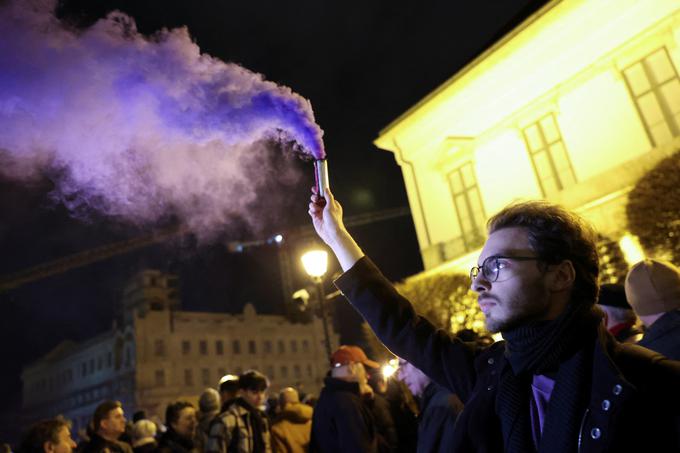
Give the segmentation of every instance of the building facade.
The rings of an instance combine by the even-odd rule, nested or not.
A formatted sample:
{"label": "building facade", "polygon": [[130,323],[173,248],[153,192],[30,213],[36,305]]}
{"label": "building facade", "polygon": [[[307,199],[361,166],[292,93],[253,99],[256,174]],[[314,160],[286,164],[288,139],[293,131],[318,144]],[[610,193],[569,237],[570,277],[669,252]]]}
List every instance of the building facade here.
{"label": "building facade", "polygon": [[393,152],[402,170],[426,272],[468,271],[484,241],[486,219],[515,200],[546,199],[576,211],[589,220],[603,236],[624,245],[636,242],[627,232],[625,212],[627,196],[637,180],[656,163],[680,148],[680,3],[675,0],[553,0],[546,5],[381,132],[375,143],[379,148]]}
{"label": "building facade", "polygon": [[[65,342],[22,371],[24,416],[29,420],[61,414],[72,420],[78,430],[87,424],[96,406],[104,399],[120,399],[129,417],[135,410],[145,410],[148,415],[163,418],[167,403],[180,399],[196,403],[199,395],[207,387],[216,387],[221,377],[227,374],[238,374],[248,369],[257,369],[270,377],[273,392],[287,386],[296,385],[311,393],[318,393],[329,367],[324,344],[324,334],[321,321],[317,318],[308,323],[292,323],[285,316],[258,314],[252,304],[246,304],[242,313],[234,314],[180,311],[176,288],[177,278],[151,269],[137,275],[125,288],[123,299],[123,325],[83,343]],[[332,347],[338,347],[340,337],[334,332],[330,333]]]}

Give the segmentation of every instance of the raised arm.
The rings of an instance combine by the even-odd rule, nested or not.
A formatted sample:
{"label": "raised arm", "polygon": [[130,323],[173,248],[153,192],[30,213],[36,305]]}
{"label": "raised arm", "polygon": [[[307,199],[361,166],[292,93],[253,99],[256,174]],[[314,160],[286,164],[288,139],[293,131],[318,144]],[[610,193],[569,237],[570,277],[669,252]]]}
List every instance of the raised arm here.
{"label": "raised arm", "polygon": [[333,251],[345,273],[336,281],[336,285],[370,325],[380,340],[394,353],[412,363],[436,382],[456,393],[464,400],[474,385],[475,375],[473,363],[474,351],[467,345],[441,330],[437,330],[430,322],[416,314],[410,303],[398,293],[391,283],[383,276],[375,265],[368,259],[346,229],[342,221],[342,208],[329,190],[325,194],[325,207],[316,193],[312,194],[309,212],[318,235]]}

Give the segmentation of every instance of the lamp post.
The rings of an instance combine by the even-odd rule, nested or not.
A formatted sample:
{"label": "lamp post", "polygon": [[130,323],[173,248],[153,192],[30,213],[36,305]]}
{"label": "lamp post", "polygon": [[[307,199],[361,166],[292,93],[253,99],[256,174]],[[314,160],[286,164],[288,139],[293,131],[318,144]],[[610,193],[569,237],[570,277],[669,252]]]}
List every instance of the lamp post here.
{"label": "lamp post", "polygon": [[319,308],[321,315],[324,334],[325,346],[328,359],[332,354],[326,310],[325,301],[325,293],[323,285],[323,278],[327,271],[328,259],[328,253],[324,250],[311,250],[302,255],[301,259],[306,272],[311,278],[315,284],[318,294]]}

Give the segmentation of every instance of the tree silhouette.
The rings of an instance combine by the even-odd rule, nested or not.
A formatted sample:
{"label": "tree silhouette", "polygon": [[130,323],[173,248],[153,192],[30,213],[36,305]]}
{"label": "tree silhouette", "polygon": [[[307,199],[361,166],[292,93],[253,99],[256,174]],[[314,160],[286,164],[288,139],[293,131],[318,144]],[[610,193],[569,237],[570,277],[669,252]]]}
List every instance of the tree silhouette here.
{"label": "tree silhouette", "polygon": [[645,248],[646,252],[652,256],[668,258],[675,263],[680,263],[680,151],[676,151],[674,154],[662,160],[639,180],[634,188],[630,193],[626,211],[630,231],[638,237],[641,245]]}

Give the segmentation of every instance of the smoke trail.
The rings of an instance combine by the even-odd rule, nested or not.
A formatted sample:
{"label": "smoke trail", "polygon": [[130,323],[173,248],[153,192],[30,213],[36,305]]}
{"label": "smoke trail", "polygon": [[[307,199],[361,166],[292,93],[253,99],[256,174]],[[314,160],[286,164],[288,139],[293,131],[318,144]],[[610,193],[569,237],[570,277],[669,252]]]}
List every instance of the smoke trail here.
{"label": "smoke trail", "polygon": [[[324,157],[321,129],[315,124],[310,103],[287,88],[275,84],[246,69],[202,54],[185,29],[163,30],[148,38],[138,33],[133,19],[116,11],[84,31],[69,30],[54,17],[55,0],[8,1],[0,10],[0,174],[24,182],[46,173],[54,176],[56,187],[52,195],[77,214],[92,209],[137,224],[150,224],[171,213],[199,234],[214,232],[236,215],[254,225],[250,207],[264,184],[261,174],[271,177],[272,168],[257,169],[259,164],[269,166],[261,156],[272,143],[284,143],[298,153],[317,158]],[[284,165],[281,178],[294,179],[291,168]]]}

